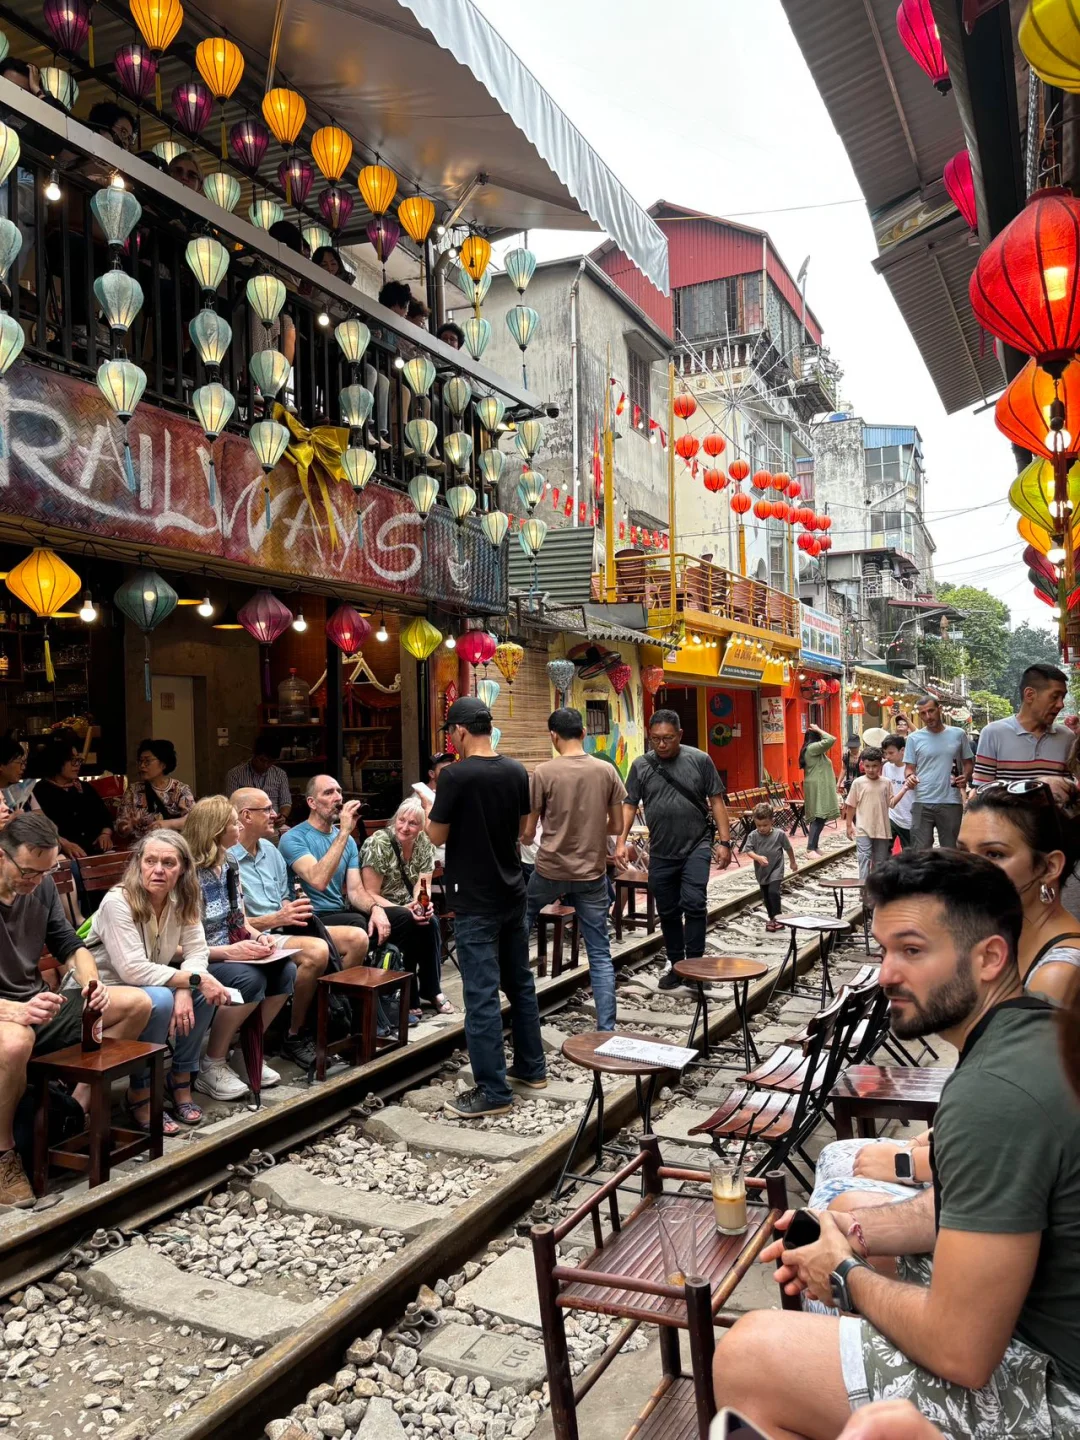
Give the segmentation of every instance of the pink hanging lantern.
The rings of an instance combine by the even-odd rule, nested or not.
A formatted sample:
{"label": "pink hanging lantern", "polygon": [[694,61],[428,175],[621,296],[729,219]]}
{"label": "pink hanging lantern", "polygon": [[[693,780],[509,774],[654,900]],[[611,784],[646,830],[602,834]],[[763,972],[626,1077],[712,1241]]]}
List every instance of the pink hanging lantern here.
{"label": "pink hanging lantern", "polygon": [[343,602],[326,622],[325,630],[328,637],[341,651],[347,659],[359,653],[366,640],[371,633],[371,627],[367,620],[350,604]]}
{"label": "pink hanging lantern", "polygon": [[157,63],[149,48],[138,42],[118,48],[114,56],[114,67],[120,89],[130,99],[139,105],[146,100],[154,90],[157,73]]}
{"label": "pink hanging lantern", "polygon": [[306,155],[296,154],[281,162],[278,169],[278,175],[281,186],[287,195],[291,195],[293,204],[298,207],[302,205],[309,194],[315,178],[315,169],[313,163]]}
{"label": "pink hanging lantern", "polygon": [[969,151],[965,148],[952,157],[946,164],[943,171],[943,182],[947,192],[971,230],[977,232],[978,222],[971,157]]}
{"label": "pink hanging lantern", "polygon": [[259,591],[238,610],[237,618],[244,627],[263,647],[263,686],[265,698],[270,698],[269,648],[290,626],[294,618],[293,613],[268,588]]}
{"label": "pink hanging lantern", "polygon": [[87,0],[45,0],[42,16],[59,50],[72,55],[79,51],[86,40],[90,27],[90,6]]}
{"label": "pink hanging lantern", "polygon": [[386,261],[399,242],[401,230],[397,221],[388,215],[380,215],[372,218],[366,226],[367,238],[372,245],[381,264],[385,265]]}
{"label": "pink hanging lantern", "polygon": [[619,707],[621,716],[621,696],[632,677],[632,669],[629,664],[622,662],[607,670],[607,676],[619,700]]}
{"label": "pink hanging lantern", "polygon": [[493,659],[497,646],[496,636],[482,630],[469,630],[460,636],[457,643],[457,654],[473,667],[474,691],[475,692],[478,666],[482,664],[486,665]]}
{"label": "pink hanging lantern", "polygon": [[251,117],[247,117],[233,126],[229,132],[229,147],[239,166],[250,174],[258,171],[270,142],[270,132],[262,122]]}
{"label": "pink hanging lantern", "polygon": [[197,138],[208,123],[212,112],[213,98],[208,88],[198,79],[189,79],[176,86],[172,93],[172,103],[181,131],[193,138]]}
{"label": "pink hanging lantern", "polygon": [[347,222],[355,205],[350,195],[343,187],[334,185],[327,188],[319,198],[319,210],[329,229],[334,232],[339,231]]}

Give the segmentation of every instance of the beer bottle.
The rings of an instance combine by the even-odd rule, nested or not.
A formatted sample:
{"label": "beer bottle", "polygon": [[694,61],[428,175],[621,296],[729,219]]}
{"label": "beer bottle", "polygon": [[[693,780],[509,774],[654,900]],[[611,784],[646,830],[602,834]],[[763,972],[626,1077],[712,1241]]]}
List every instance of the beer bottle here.
{"label": "beer bottle", "polygon": [[96,987],[102,982],[93,980],[88,983],[82,1015],[82,1039],[81,1046],[83,1053],[100,1051],[103,1035],[103,1016],[90,1008],[90,1002],[96,992]]}
{"label": "beer bottle", "polygon": [[420,886],[417,899],[420,907],[425,911],[431,908],[431,903],[427,885],[426,877],[422,876],[420,882]]}

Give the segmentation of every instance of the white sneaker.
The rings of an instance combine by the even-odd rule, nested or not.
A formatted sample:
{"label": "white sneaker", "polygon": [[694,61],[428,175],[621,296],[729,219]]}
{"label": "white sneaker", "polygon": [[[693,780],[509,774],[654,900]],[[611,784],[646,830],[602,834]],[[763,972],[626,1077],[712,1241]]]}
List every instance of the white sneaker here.
{"label": "white sneaker", "polygon": [[195,1089],[216,1099],[226,1101],[238,1100],[249,1094],[249,1088],[223,1060],[214,1060],[204,1057],[200,1071],[194,1083]]}
{"label": "white sneaker", "polygon": [[264,1061],[262,1065],[261,1080],[261,1086],[263,1089],[270,1088],[280,1083],[281,1077],[279,1073],[272,1068]]}

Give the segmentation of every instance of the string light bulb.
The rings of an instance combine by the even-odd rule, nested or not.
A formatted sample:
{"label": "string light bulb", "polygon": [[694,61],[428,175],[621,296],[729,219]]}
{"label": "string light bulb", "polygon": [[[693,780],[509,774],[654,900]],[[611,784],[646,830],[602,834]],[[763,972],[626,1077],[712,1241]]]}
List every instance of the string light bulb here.
{"label": "string light bulb", "polygon": [[452,650],[456,649],[457,643],[456,638],[451,634],[446,636],[444,643],[447,650]]}
{"label": "string light bulb", "polygon": [[208,592],[207,591],[202,601],[197,608],[197,613],[204,618],[211,618],[214,612],[214,607]]}
{"label": "string light bulb", "polygon": [[84,593],[82,605],[78,613],[78,618],[86,624],[94,623],[98,617],[97,607],[93,603],[90,590],[88,588]]}
{"label": "string light bulb", "polygon": [[53,203],[59,202],[62,197],[62,192],[60,187],[58,171],[55,168],[51,170],[49,178],[44,190],[44,197],[48,202]]}
{"label": "string light bulb", "polygon": [[298,605],[297,613],[292,623],[292,628],[299,633],[304,633],[309,626],[303,614],[302,605]]}
{"label": "string light bulb", "polygon": [[384,612],[380,610],[380,622],[379,627],[375,634],[375,638],[379,643],[384,643],[388,641],[389,637],[385,624]]}

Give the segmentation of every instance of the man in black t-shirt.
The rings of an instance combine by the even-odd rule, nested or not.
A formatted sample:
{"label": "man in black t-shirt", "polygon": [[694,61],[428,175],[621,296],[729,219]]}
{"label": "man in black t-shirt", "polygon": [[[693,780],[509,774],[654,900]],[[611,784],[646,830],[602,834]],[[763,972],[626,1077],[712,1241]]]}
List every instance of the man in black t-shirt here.
{"label": "man in black t-shirt", "polygon": [[508,1112],[514,1102],[506,1071],[499,992],[502,987],[510,1002],[514,1064],[509,1074],[531,1089],[545,1088],[547,1079],[533,975],[529,963],[525,887],[517,844],[531,811],[528,773],[518,761],[495,754],[491,743],[492,715],[477,697],[461,697],[450,706],[444,726],[462,759],[441,773],[435,799],[430,806],[427,833],[435,846],[446,845],[445,892],[448,908],[454,912],[458,962],[463,984],[466,1041],[476,1085],[447,1102],[447,1109],[464,1119]]}

